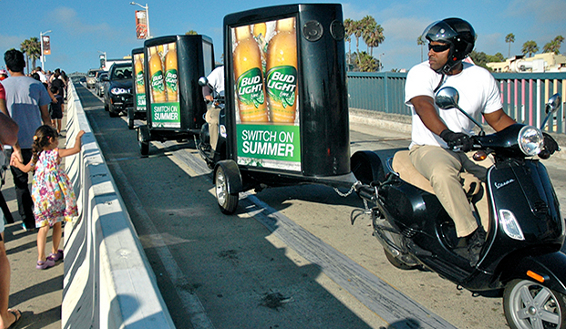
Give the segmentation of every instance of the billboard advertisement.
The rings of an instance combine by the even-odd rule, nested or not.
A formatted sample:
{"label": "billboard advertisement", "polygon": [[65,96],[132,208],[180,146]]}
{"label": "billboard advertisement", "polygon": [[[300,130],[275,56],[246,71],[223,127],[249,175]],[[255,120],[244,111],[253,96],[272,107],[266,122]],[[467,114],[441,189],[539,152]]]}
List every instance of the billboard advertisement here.
{"label": "billboard advertisement", "polygon": [[149,47],[148,52],[149,56],[148,61],[149,72],[148,79],[151,101],[151,119],[153,127],[174,128],[181,128],[180,106],[178,88],[178,70],[176,42]]}
{"label": "billboard advertisement", "polygon": [[299,114],[300,106],[297,90],[297,70],[296,18],[292,17],[231,28],[232,38],[234,97],[237,101],[234,103],[236,116],[238,164],[243,165],[297,171],[301,171],[300,130]]}
{"label": "billboard advertisement", "polygon": [[135,101],[136,111],[141,112],[146,110],[146,101],[145,86],[144,63],[144,57],[145,57],[143,53],[138,53],[133,56],[134,61],[135,79],[135,93],[136,97]]}
{"label": "billboard advertisement", "polygon": [[49,55],[51,54],[50,45],[50,37],[48,36],[42,36],[43,50],[43,55]]}
{"label": "billboard advertisement", "polygon": [[136,16],[136,35],[138,39],[147,39],[148,35],[147,30],[148,29],[147,22],[147,12],[144,10],[136,10],[135,14]]}

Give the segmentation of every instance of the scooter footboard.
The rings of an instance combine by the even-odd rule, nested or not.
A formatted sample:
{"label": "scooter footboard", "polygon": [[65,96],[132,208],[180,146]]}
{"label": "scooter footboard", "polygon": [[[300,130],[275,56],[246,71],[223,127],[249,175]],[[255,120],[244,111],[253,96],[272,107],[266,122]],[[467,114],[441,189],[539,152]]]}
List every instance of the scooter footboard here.
{"label": "scooter footboard", "polygon": [[545,254],[528,256],[521,259],[517,262],[517,258],[507,263],[506,267],[502,269],[500,280],[503,284],[515,279],[523,279],[538,282],[547,287],[562,294],[566,294],[566,254],[558,251]]}

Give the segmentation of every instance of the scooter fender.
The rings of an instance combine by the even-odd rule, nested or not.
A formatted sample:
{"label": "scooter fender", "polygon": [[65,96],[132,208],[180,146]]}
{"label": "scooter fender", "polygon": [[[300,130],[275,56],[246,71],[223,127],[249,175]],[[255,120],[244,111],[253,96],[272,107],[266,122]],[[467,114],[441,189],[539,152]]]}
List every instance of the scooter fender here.
{"label": "scooter fender", "polygon": [[[541,255],[531,255],[523,258],[519,261],[515,260],[506,262],[507,266],[502,269],[500,280],[503,284],[515,279],[523,279],[541,283],[543,286],[566,295],[566,255],[560,251],[555,252]],[[537,280],[528,275],[532,272],[536,274],[544,281]]]}
{"label": "scooter fender", "polygon": [[[220,166],[224,172],[227,182],[227,189],[229,194],[233,194],[238,193],[244,190],[243,187],[242,177],[238,166],[236,162],[232,160],[224,160],[218,162],[215,167],[213,177],[216,177],[216,172]],[[215,181],[212,183],[216,183]]]}

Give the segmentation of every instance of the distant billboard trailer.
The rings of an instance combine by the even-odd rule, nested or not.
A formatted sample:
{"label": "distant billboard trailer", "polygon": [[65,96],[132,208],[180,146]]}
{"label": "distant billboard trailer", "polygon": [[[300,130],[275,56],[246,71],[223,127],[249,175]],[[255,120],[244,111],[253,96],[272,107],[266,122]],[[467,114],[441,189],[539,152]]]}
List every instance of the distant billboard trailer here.
{"label": "distant billboard trailer", "polygon": [[129,129],[134,129],[134,122],[136,118],[145,119],[146,115],[146,103],[145,83],[146,85],[144,70],[145,64],[144,48],[133,48],[131,57],[132,63],[132,67],[134,68],[133,83],[134,87],[132,91],[134,98],[134,107],[128,110],[127,117],[127,121]]}
{"label": "distant billboard trailer", "polygon": [[148,141],[153,140],[163,141],[171,139],[179,140],[191,139],[199,133],[204,121],[203,117],[206,111],[206,105],[198,79],[209,74],[212,70],[214,63],[214,55],[212,41],[209,37],[201,35],[177,35],[153,38],[145,41],[143,51],[144,59],[143,63],[147,124],[139,127],[138,134],[142,156],[148,153]]}

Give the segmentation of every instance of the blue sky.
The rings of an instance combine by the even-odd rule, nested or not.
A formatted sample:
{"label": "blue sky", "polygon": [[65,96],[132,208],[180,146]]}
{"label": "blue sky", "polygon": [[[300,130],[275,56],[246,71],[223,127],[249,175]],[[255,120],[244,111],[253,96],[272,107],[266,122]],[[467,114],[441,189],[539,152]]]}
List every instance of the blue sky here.
{"label": "blue sky", "polygon": [[[384,29],[385,42],[373,51],[375,58],[380,55],[386,71],[393,69],[409,68],[421,61],[421,49],[416,43],[417,38],[429,23],[447,17],[460,17],[470,22],[474,27],[478,36],[475,50],[484,52],[491,55],[500,52],[506,57],[508,53],[508,45],[504,41],[506,35],[512,32],[515,36],[515,43],[511,44],[511,54],[520,54],[523,43],[529,40],[536,41],[540,49],[548,42],[558,35],[566,36],[566,0],[524,0],[498,1],[484,0],[466,1],[422,0],[396,1],[350,0],[341,3],[344,17],[358,20],[367,15],[373,16]],[[98,51],[106,52],[109,58],[120,58],[131,53],[131,49],[143,46],[143,41],[136,39],[134,11],[142,8],[129,4],[131,0],[87,0],[67,1],[23,0],[0,0],[0,12],[2,16],[0,27],[0,50],[2,54],[9,48],[18,48],[22,41],[31,37],[39,37],[40,32],[50,31],[52,54],[46,57],[45,69],[52,70],[59,67],[68,73],[83,72],[98,65]],[[223,17],[228,14],[255,8],[296,2],[242,0],[202,1],[173,0],[167,1],[149,0],[140,4],[149,6],[150,29],[153,36],[183,34],[191,29],[213,38],[217,60],[222,53],[222,29]],[[360,50],[366,50],[365,44],[360,40]],[[566,53],[566,44],[562,44],[562,53]],[[303,1],[299,3],[312,3],[321,1]],[[5,66],[2,58],[0,67]],[[355,51],[355,41],[351,47]]]}

